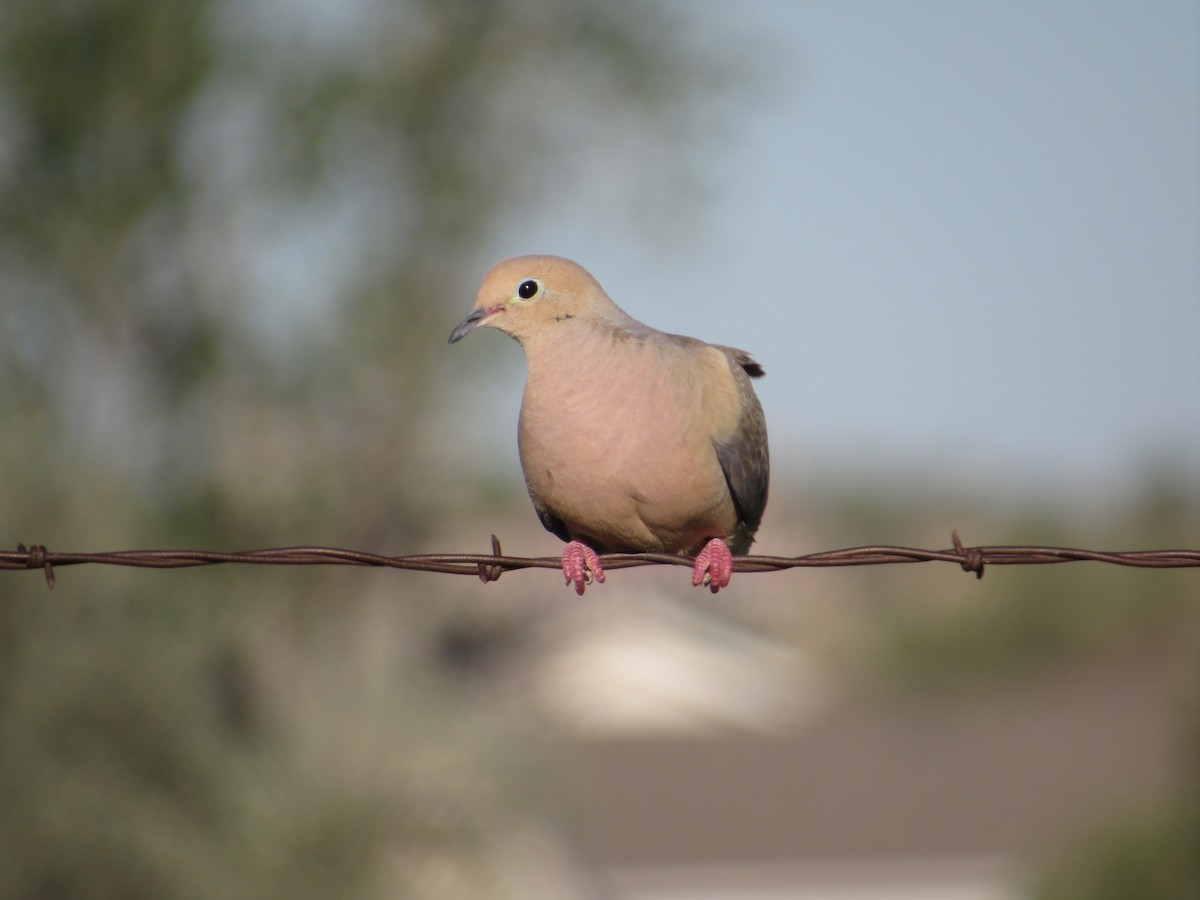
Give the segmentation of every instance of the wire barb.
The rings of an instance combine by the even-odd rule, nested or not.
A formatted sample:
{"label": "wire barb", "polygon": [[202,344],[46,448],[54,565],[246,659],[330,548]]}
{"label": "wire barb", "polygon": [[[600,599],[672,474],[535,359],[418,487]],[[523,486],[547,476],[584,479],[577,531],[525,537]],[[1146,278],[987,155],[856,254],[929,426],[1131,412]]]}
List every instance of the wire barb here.
{"label": "wire barb", "polygon": [[26,555],[25,569],[43,569],[48,589],[52,590],[55,585],[55,576],[46,545],[33,545],[27,549],[23,543],[18,543],[18,553]]}
{"label": "wire barb", "polygon": [[983,556],[979,548],[964,548],[958,530],[954,529],[952,533],[952,541],[955,551],[962,557],[961,564],[962,569],[967,572],[975,572],[978,581],[983,578],[985,563]]}
{"label": "wire barb", "polygon": [[[502,566],[496,565],[491,565],[480,562],[478,565],[478,575],[481,581],[485,584],[499,580],[504,570]],[[493,533],[491,536],[492,555],[497,558],[502,558],[501,544],[497,536]]]}

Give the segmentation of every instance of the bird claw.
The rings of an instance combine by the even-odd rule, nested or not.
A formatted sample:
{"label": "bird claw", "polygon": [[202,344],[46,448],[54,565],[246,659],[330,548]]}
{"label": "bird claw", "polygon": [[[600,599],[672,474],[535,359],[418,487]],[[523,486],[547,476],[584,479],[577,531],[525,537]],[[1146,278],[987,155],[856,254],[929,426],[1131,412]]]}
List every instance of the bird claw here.
{"label": "bird claw", "polygon": [[712,538],[696,557],[692,579],[693,586],[708,586],[713,594],[717,593],[720,588],[728,586],[731,580],[733,565],[732,553],[726,543],[721,538]]}
{"label": "bird claw", "polygon": [[583,596],[586,584],[594,580],[599,583],[604,583],[605,577],[598,555],[591,548],[579,541],[572,541],[567,543],[562,555],[562,569],[566,584],[574,583],[576,594]]}

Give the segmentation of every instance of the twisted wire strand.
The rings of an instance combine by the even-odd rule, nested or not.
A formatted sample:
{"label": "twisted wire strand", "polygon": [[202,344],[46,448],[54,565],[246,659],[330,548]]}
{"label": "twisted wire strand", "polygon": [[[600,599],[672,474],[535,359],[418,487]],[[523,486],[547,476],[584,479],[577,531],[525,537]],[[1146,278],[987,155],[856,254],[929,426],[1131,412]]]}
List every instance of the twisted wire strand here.
{"label": "twisted wire strand", "polygon": [[[535,568],[561,570],[561,557],[527,557],[503,555],[498,538],[492,536],[492,554],[448,553],[391,556],[356,550],[319,546],[296,546],[231,552],[178,549],[153,549],[99,552],[61,552],[48,550],[45,545],[18,545],[17,551],[0,551],[0,570],[43,570],[49,587],[54,587],[56,567],[88,564],[167,569],[223,564],[280,565],[345,565],[379,567],[477,576],[485,582],[497,580],[504,572]],[[734,557],[734,572],[763,572],[802,568],[864,566],[934,562],[953,563],[981,578],[987,565],[1036,565],[1086,561],[1138,568],[1200,568],[1200,549],[1105,551],[1049,546],[964,546],[957,532],[953,532],[951,548],[938,550],[882,545],[863,546],[810,553],[792,557],[752,555]],[[599,556],[606,570],[653,565],[693,566],[691,558],[661,553],[618,553]]]}

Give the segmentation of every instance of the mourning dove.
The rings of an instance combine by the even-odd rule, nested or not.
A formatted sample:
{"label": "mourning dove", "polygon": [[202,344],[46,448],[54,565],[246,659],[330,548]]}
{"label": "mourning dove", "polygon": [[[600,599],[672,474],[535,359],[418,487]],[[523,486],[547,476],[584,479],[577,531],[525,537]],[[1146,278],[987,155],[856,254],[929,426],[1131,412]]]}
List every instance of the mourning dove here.
{"label": "mourning dove", "polygon": [[481,326],[505,331],[519,342],[527,359],[527,376],[519,422],[520,457],[530,497],[544,527],[568,543],[561,558],[564,576],[580,595],[591,578],[603,583],[604,573],[596,552],[662,552],[696,557],[692,582],[715,591],[730,584],[733,553],[744,554],[752,543],[766,504],[769,466],[765,419],[749,379],[763,375],[762,367],[743,351],[662,332],[642,324],[620,309],[586,270],[570,260],[552,256],[521,256],[497,263],[484,277],[473,311],[450,333],[451,345]]}

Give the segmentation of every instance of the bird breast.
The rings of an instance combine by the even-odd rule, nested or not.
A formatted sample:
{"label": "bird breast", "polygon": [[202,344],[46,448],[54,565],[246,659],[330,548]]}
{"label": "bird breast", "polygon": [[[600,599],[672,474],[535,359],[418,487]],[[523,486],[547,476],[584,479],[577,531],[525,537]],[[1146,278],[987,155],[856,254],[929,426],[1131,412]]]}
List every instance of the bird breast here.
{"label": "bird breast", "polygon": [[520,457],[531,496],[561,519],[573,535],[589,538],[603,549],[638,549],[689,552],[705,538],[730,532],[737,518],[713,442],[729,435],[739,422],[738,395],[724,353],[698,342],[676,342],[665,335],[630,335],[616,331],[602,339],[572,340],[568,334],[550,347],[527,348],[528,373],[519,426]]}

